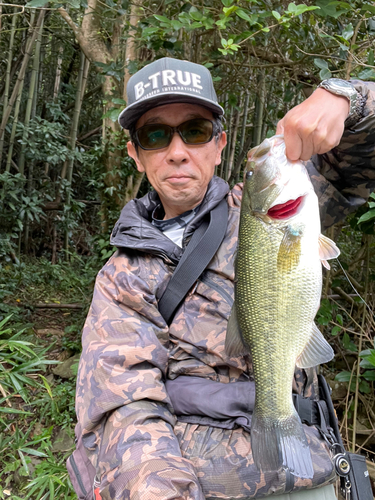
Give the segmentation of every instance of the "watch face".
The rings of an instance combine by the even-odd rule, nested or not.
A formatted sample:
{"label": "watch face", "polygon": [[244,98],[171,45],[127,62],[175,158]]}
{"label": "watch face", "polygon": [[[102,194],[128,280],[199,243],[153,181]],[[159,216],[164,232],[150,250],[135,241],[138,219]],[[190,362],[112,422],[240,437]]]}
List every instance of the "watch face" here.
{"label": "watch face", "polygon": [[325,89],[332,92],[332,93],[343,94],[349,97],[352,95],[356,95],[356,91],[353,85],[349,82],[344,80],[331,78],[323,81],[320,86]]}

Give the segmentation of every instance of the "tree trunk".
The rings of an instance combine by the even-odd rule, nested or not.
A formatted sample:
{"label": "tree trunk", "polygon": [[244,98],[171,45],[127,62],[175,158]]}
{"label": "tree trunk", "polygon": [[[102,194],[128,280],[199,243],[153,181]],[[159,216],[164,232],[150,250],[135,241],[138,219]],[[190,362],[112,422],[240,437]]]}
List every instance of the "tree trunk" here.
{"label": "tree trunk", "polygon": [[[128,67],[130,62],[137,59],[137,49],[135,39],[136,26],[140,20],[142,12],[139,4],[139,0],[135,0],[131,5],[129,20],[129,27],[125,53],[125,70],[124,79],[123,98],[126,103],[127,101],[127,85],[131,75],[130,75]],[[137,172],[128,176],[127,182],[127,186],[123,202],[124,205],[137,196],[140,186],[144,176],[144,173]]]}
{"label": "tree trunk", "polygon": [[[86,69],[86,79],[87,77],[87,67],[85,54],[81,50],[80,59],[80,64],[75,97],[75,105],[69,139],[69,148],[73,151],[75,151],[78,126],[82,100],[82,93],[85,69]],[[70,211],[72,178],[74,162],[74,159],[71,159],[67,162],[66,161],[63,168],[67,164],[66,172],[66,176],[68,183],[68,188],[66,202],[66,212],[67,222],[69,222]],[[68,261],[69,235],[68,227],[65,231],[64,238],[65,257]],[[60,177],[64,178],[63,176],[63,172]]]}
{"label": "tree trunk", "polygon": [[59,92],[61,79],[61,72],[63,49],[63,45],[59,46],[57,64],[56,70],[54,86],[53,95],[54,102],[57,98]]}

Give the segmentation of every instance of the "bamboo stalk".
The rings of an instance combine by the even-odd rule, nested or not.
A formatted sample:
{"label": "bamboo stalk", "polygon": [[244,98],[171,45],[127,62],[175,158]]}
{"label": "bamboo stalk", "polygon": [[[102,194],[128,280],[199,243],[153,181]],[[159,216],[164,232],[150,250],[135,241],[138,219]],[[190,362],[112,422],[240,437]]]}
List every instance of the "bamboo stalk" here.
{"label": "bamboo stalk", "polygon": [[39,14],[37,22],[32,35],[27,44],[24,58],[20,69],[19,74],[10,99],[7,107],[4,111],[2,119],[0,126],[0,138],[3,134],[7,124],[14,104],[18,95],[20,86],[24,79],[25,73],[32,54],[32,49],[38,35],[40,27],[45,15],[45,10],[41,10]]}
{"label": "bamboo stalk", "polygon": [[35,51],[31,76],[27,103],[24,121],[24,127],[20,157],[18,163],[20,173],[23,174],[24,172],[25,158],[26,142],[28,138],[30,118],[33,118],[32,114],[33,102],[34,101],[36,84],[40,60],[40,51],[42,34],[43,26],[43,20],[42,20],[37,39],[35,47]]}
{"label": "bamboo stalk", "polygon": [[11,164],[13,152],[14,142],[18,121],[20,106],[22,95],[24,82],[22,80],[21,85],[20,85],[15,107],[12,127],[11,134],[9,141],[9,145],[8,150],[6,166],[5,171],[9,173]]}
{"label": "bamboo stalk", "polygon": [[[3,111],[7,108],[8,104],[10,83],[11,77],[10,79],[11,70],[13,55],[13,49],[15,32],[17,16],[13,15],[12,19],[10,39],[9,45],[7,65],[6,71],[5,84],[4,98],[4,102]],[[1,164],[4,144],[4,132],[2,132],[0,136],[0,168]],[[14,11],[15,13],[17,9],[15,7]]]}
{"label": "bamboo stalk", "polygon": [[237,138],[238,130],[240,119],[240,111],[242,107],[243,103],[243,96],[241,96],[240,100],[239,109],[237,110],[235,122],[232,137],[231,145],[231,149],[229,157],[228,171],[226,175],[225,180],[229,180],[228,179],[231,175],[233,165],[236,146],[236,142]]}
{"label": "bamboo stalk", "polygon": [[221,172],[221,177],[225,179],[229,178],[228,177],[228,170],[232,138],[232,128],[233,110],[234,110],[233,106],[230,106],[230,110],[228,122],[227,139],[227,144],[225,154],[225,162],[223,170],[225,170]]}
{"label": "bamboo stalk", "polygon": [[[81,109],[82,97],[82,92],[84,80],[85,68],[87,68],[85,54],[81,50],[80,57],[80,64],[76,92],[75,105],[72,122],[69,141],[68,145],[73,152],[75,149],[79,118]],[[70,191],[71,189],[74,160],[72,159],[67,162],[67,171],[66,176],[69,187],[67,194],[66,204],[67,212],[67,219],[69,219],[69,212],[71,200],[71,195]],[[68,229],[66,229],[64,236],[64,248],[66,252],[65,255],[66,260],[68,260],[68,250],[69,246],[68,235]]]}
{"label": "bamboo stalk", "polygon": [[255,115],[253,133],[253,145],[255,146],[260,144],[263,124],[264,106],[265,86],[265,82],[264,71],[258,76],[258,83],[259,93],[257,94],[255,110]]}
{"label": "bamboo stalk", "polygon": [[246,128],[248,113],[248,108],[250,95],[249,92],[246,92],[244,104],[243,118],[241,134],[240,143],[240,151],[243,149],[244,145],[246,132]]}

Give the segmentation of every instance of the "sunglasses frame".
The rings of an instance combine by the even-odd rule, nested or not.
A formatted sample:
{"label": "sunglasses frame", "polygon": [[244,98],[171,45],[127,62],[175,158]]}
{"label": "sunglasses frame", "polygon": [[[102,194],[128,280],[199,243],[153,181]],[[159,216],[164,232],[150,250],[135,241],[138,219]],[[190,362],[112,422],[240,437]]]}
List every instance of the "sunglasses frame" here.
{"label": "sunglasses frame", "polygon": [[[171,144],[173,138],[175,133],[177,132],[182,140],[185,144],[194,146],[195,145],[200,145],[209,143],[213,137],[217,135],[217,131],[215,131],[215,123],[211,120],[204,118],[193,118],[182,123],[175,127],[170,126],[166,124],[159,124],[169,128],[172,131],[170,136],[169,141],[165,146],[154,148],[146,148],[141,145],[139,139],[138,135],[138,131],[150,125],[145,125],[141,127],[135,131],[135,137],[137,145],[142,149],[148,151],[154,151],[166,148]],[[207,141],[203,142],[195,143],[189,143],[185,141],[179,129],[182,125],[195,120],[204,120],[210,122],[212,125],[212,132],[210,137]],[[159,125],[158,123],[154,125]]]}

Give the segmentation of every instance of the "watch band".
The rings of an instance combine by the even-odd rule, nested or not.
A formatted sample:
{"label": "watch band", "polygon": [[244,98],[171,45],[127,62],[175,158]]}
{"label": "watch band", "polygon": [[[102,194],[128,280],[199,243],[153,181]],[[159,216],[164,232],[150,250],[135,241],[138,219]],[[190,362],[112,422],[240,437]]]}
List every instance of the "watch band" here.
{"label": "watch band", "polygon": [[346,97],[349,101],[350,107],[348,116],[346,121],[346,125],[356,123],[359,119],[363,117],[363,109],[366,102],[366,97],[363,97],[361,93],[357,91],[353,84],[351,82],[341,79],[331,78],[322,81],[318,86],[318,88],[322,88],[335,95],[342,96]]}

